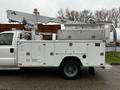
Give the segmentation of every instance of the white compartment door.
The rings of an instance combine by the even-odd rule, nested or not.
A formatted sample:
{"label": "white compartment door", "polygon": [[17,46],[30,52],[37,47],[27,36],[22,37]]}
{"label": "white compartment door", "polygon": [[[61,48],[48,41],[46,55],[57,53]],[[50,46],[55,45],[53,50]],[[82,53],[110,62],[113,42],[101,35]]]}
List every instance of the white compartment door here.
{"label": "white compartment door", "polygon": [[32,66],[38,66],[44,64],[45,52],[45,44],[43,43],[32,43],[32,47],[30,48],[32,48],[31,55],[31,60]]}
{"label": "white compartment door", "polygon": [[88,54],[87,59],[88,65],[93,66],[100,66],[100,65],[105,63],[105,43],[89,43],[88,46]]}

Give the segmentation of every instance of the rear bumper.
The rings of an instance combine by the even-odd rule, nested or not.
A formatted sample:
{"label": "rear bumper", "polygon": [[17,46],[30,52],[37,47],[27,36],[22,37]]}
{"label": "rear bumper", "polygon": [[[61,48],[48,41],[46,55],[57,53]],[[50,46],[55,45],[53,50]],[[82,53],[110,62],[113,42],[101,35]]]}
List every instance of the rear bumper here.
{"label": "rear bumper", "polygon": [[104,64],[106,65],[101,68],[107,69],[111,69],[112,67],[112,65],[108,64]]}

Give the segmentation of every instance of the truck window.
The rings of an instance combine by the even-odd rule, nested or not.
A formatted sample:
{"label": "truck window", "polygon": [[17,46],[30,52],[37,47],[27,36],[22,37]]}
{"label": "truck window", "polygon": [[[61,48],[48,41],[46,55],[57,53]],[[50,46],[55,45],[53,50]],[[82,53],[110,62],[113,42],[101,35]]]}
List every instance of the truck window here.
{"label": "truck window", "polygon": [[0,45],[12,45],[13,37],[13,33],[2,33],[4,34],[0,34]]}

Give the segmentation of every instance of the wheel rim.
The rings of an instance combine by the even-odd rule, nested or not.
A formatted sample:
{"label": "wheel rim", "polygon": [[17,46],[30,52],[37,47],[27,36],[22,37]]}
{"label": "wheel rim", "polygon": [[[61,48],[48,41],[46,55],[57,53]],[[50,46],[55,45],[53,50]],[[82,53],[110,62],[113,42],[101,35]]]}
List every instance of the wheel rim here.
{"label": "wheel rim", "polygon": [[78,68],[76,64],[72,63],[68,63],[70,64],[66,64],[64,68],[64,72],[67,77],[75,77],[76,76],[78,72]]}

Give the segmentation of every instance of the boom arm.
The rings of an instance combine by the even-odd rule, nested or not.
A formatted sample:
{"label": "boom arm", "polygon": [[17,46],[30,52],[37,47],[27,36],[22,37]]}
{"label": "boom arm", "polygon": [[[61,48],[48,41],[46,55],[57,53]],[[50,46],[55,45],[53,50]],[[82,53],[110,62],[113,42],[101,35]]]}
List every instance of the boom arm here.
{"label": "boom arm", "polygon": [[52,22],[64,24],[65,23],[76,23],[73,21],[71,21],[63,19],[59,19],[45,16],[35,15],[21,12],[9,10],[7,10],[7,17],[11,23],[12,22],[24,23],[25,20],[27,24],[32,24],[32,25],[36,23],[47,23]]}
{"label": "boom arm", "polygon": [[40,24],[45,23],[53,22],[62,24],[75,23],[74,21],[71,21],[63,19],[59,19],[45,16],[40,16],[39,14],[33,15],[35,14],[30,14],[16,11],[8,10],[7,11],[7,17],[10,23],[11,22],[16,22],[25,24],[27,29],[32,29],[32,40],[36,39],[35,38],[35,33],[37,29],[37,24],[40,23],[38,24],[42,23]]}

